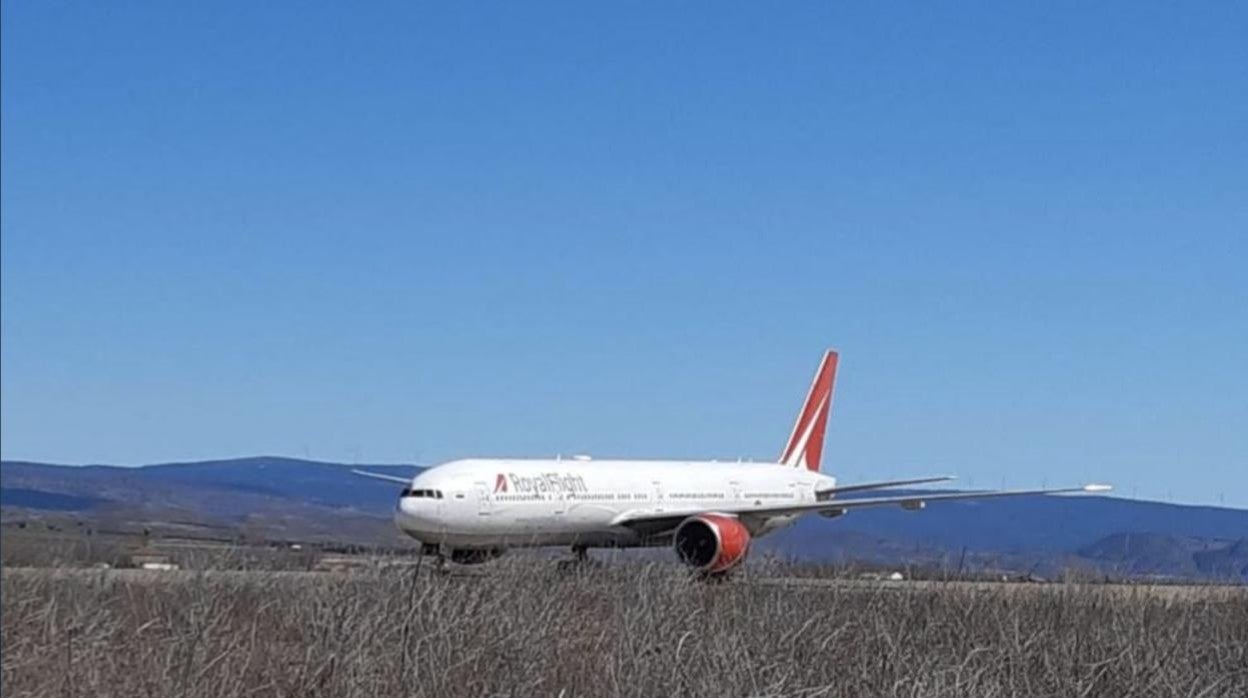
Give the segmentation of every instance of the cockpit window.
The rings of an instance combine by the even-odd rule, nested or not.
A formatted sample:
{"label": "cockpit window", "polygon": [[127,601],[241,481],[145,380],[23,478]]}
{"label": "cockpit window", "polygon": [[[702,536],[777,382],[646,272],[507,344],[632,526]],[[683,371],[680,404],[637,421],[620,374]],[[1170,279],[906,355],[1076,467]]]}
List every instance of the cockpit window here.
{"label": "cockpit window", "polygon": [[443,499],[443,494],[442,490],[405,488],[401,493],[400,498],[414,497],[421,498],[430,498]]}

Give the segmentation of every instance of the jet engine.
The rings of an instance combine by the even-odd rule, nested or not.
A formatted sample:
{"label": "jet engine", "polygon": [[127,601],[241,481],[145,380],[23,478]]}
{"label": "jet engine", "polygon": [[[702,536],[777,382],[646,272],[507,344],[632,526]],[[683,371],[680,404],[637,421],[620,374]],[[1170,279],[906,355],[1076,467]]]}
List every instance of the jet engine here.
{"label": "jet engine", "polygon": [[705,574],[721,574],[741,563],[746,558],[751,538],[750,531],[736,518],[728,515],[707,513],[692,516],[681,523],[674,532],[673,541],[679,560]]}

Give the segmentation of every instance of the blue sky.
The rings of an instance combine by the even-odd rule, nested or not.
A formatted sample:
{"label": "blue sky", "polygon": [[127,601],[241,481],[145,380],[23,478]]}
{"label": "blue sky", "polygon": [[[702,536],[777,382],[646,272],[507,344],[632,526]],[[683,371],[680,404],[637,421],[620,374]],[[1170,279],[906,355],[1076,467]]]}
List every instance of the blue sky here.
{"label": "blue sky", "polygon": [[4,458],[131,464],[269,453],[353,462],[433,462],[468,455],[774,458],[824,347],[843,352],[824,468],[848,480],[949,472],[975,487],[1112,480],[1124,495],[1248,507],[1248,41],[1248,5],[1135,3],[909,4],[416,3],[3,3],[1,441]]}

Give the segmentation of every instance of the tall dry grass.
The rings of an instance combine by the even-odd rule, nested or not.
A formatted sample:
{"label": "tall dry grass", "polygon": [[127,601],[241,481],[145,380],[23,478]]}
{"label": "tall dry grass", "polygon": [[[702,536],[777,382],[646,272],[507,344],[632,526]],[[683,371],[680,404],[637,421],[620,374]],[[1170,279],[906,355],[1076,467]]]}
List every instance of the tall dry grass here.
{"label": "tall dry grass", "polygon": [[666,565],[624,565],[567,573],[547,561],[503,559],[468,576],[373,572],[345,575],[256,572],[159,573],[7,570],[3,578],[3,691],[5,696],[211,696],[550,695],[1035,696],[1248,695],[1248,604],[1240,593],[1159,595],[1057,585],[1030,592],[1002,586],[984,590],[954,584],[926,587],[847,584],[793,588],[760,577],[773,569],[715,585],[691,581],[683,571]]}

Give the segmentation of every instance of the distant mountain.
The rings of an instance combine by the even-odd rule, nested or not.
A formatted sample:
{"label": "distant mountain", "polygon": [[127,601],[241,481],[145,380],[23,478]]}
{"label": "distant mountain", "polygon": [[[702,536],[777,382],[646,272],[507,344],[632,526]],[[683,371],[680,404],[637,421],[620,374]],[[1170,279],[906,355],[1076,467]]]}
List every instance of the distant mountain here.
{"label": "distant mountain", "polygon": [[1193,557],[1198,568],[1202,574],[1211,578],[1233,580],[1248,580],[1248,538],[1241,538],[1230,545],[1211,550],[1207,550],[1195,553]]}
{"label": "distant mountain", "polygon": [[[1054,496],[934,503],[919,513],[890,508],[856,510],[830,522],[809,516],[759,543],[776,552],[821,560],[841,560],[844,549],[830,544],[829,527],[868,533],[879,538],[881,551],[901,546],[905,552],[891,556],[898,562],[912,562],[943,568],[1028,570],[1050,577],[1069,567],[1089,567],[1109,575],[1139,577],[1204,578],[1248,581],[1248,544],[1229,550],[1239,541],[1248,537],[1248,510],[1179,505],[1096,496]],[[859,554],[856,559],[873,559]]]}
{"label": "distant mountain", "polygon": [[1248,580],[1248,537],[1230,541],[1146,533],[1118,533],[1104,538],[1078,551],[1082,557],[1102,563],[1102,567],[1126,576],[1161,575],[1187,578],[1196,577],[1233,581]]}
{"label": "distant mountain", "polygon": [[1174,576],[1196,576],[1199,571],[1194,556],[1197,551],[1206,549],[1207,545],[1202,539],[1152,533],[1119,533],[1108,536],[1079,551],[1082,556],[1102,561],[1128,576],[1153,573],[1163,569]]}
{"label": "distant mountain", "polygon": [[352,467],[408,478],[420,470],[417,466],[378,464],[352,466],[279,457],[256,457],[239,459],[129,467],[105,466],[66,466],[14,461],[0,462],[0,499],[7,521],[16,515],[31,516],[54,513],[92,522],[103,530],[176,530],[187,534],[218,536],[230,531],[272,539],[311,540],[375,544],[401,544],[390,518],[400,485],[351,474]]}
{"label": "distant mountain", "polygon": [[105,503],[108,501],[94,497],[84,497],[24,488],[2,488],[0,492],[0,507],[4,506],[23,507],[42,510],[71,512],[87,510]]}
{"label": "distant mountain", "polygon": [[40,492],[80,496],[83,510],[111,502],[206,509],[208,514],[227,517],[250,514],[266,500],[337,509],[351,509],[375,515],[388,515],[400,486],[351,474],[353,468],[412,478],[421,468],[409,465],[348,465],[266,456],[226,460],[161,464],[138,467],[124,467],[100,465],[67,466],[15,461],[0,462],[0,489],[13,490],[5,504],[43,508],[24,499]]}
{"label": "distant mountain", "polygon": [[[1178,505],[1083,495],[937,503],[919,513],[893,508],[858,510],[831,521],[814,515],[759,542],[759,550],[806,559],[1034,571],[1051,574],[1080,563],[1111,574],[1248,580],[1248,510]],[[273,536],[358,542],[401,542],[389,519],[400,485],[352,475],[352,467],[409,478],[421,470],[414,465],[349,465],[276,457],[252,458],[130,467],[54,465],[14,461],[0,462],[0,501],[6,517],[57,513],[87,519],[139,522],[181,521],[216,527],[258,527]]]}
{"label": "distant mountain", "polygon": [[838,521],[844,526],[946,548],[990,549],[1008,552],[1021,551],[1069,552],[1077,550],[1109,535],[1122,532],[1146,532],[1197,538],[1235,539],[1248,536],[1248,510],[1203,506],[1178,505],[1149,501],[1080,495],[1014,498],[936,503],[918,513],[894,507],[852,511]]}

